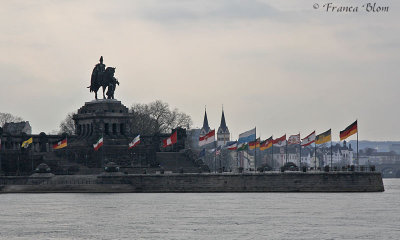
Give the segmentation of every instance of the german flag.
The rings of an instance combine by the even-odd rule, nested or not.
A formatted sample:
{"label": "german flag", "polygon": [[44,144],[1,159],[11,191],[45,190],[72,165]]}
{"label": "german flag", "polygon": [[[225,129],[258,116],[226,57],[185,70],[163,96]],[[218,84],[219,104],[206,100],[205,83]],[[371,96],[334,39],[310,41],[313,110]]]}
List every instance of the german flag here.
{"label": "german flag", "polygon": [[260,150],[263,151],[271,147],[272,147],[272,138],[273,140],[272,135],[271,137],[265,140],[260,143]]}
{"label": "german flag", "polygon": [[62,140],[53,145],[53,149],[59,149],[63,148],[67,146],[67,138],[66,138]]}
{"label": "german flag", "polygon": [[341,131],[340,132],[340,139],[341,141],[344,140],[350,136],[356,133],[357,133],[358,129],[357,128],[357,119],[356,121],[346,128],[345,130]]}
{"label": "german flag", "polygon": [[254,150],[256,148],[260,148],[260,140],[259,138],[254,141],[250,142],[249,143],[249,148],[250,150]]}
{"label": "german flag", "polygon": [[321,144],[331,141],[331,129],[329,129],[329,130],[316,136],[316,139],[315,144]]}

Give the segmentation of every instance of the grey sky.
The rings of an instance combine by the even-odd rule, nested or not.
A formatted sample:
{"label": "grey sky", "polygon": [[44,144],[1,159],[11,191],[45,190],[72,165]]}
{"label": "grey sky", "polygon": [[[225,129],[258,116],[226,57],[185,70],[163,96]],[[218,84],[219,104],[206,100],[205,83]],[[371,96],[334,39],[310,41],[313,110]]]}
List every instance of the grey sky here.
{"label": "grey sky", "polygon": [[[255,126],[262,138],[300,133],[304,136],[315,129],[319,133],[332,128],[333,140],[338,140],[339,131],[358,118],[360,139],[381,140],[400,140],[399,113],[400,5],[399,1],[377,1],[382,5],[391,7],[388,13],[366,13],[360,9],[358,13],[329,13],[312,8],[314,3],[325,4],[321,1],[259,1],[255,0],[187,1],[146,0],[145,1],[6,1],[0,9],[0,62],[1,80],[0,111],[12,113],[30,121],[35,133],[55,131],[68,112],[72,112],[95,97],[88,90],[91,71],[102,54],[106,65],[116,67],[116,76],[122,85],[116,90],[116,98],[128,107],[135,102],[147,103],[159,98],[193,117],[194,127],[202,125],[204,108],[206,104],[211,128],[218,128],[223,103],[228,126],[236,139],[238,134]],[[335,5],[361,6],[365,1],[335,1]]]}

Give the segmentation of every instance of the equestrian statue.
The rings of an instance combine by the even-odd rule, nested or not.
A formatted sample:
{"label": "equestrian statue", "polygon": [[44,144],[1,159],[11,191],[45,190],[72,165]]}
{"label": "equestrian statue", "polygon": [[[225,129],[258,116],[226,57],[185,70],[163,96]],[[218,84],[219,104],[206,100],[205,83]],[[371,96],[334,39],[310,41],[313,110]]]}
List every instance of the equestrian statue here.
{"label": "equestrian statue", "polygon": [[99,99],[97,97],[97,91],[98,91],[100,87],[102,87],[103,93],[103,99],[105,99],[105,90],[107,87],[107,93],[106,91],[107,99],[114,99],[114,92],[117,84],[118,86],[119,84],[118,80],[114,77],[115,69],[117,68],[109,67],[106,68],[105,64],[103,64],[103,59],[102,55],[99,61],[101,62],[97,64],[96,64],[93,70],[91,77],[91,84],[88,88],[90,89],[90,92],[95,92],[95,99]]}

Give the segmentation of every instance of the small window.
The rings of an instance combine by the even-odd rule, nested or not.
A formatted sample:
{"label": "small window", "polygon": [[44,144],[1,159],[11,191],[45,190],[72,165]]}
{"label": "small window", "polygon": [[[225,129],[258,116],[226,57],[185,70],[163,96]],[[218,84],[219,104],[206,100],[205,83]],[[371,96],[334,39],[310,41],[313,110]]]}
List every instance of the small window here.
{"label": "small window", "polygon": [[112,125],[112,131],[114,135],[117,134],[117,125],[118,124],[114,123]]}
{"label": "small window", "polygon": [[124,124],[122,122],[120,125],[120,132],[122,135],[125,134]]}
{"label": "small window", "polygon": [[105,134],[107,134],[108,136],[109,132],[109,124],[107,123],[105,123],[104,127],[105,129],[104,130]]}

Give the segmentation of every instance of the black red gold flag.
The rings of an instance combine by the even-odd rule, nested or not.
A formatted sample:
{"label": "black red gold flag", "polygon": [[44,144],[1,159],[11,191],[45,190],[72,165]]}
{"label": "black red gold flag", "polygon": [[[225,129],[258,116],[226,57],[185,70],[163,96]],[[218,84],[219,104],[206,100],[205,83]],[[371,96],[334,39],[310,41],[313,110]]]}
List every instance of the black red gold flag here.
{"label": "black red gold flag", "polygon": [[355,122],[350,125],[345,129],[342,131],[340,131],[340,141],[344,140],[350,136],[356,133],[357,133],[358,129],[357,128],[357,119]]}

